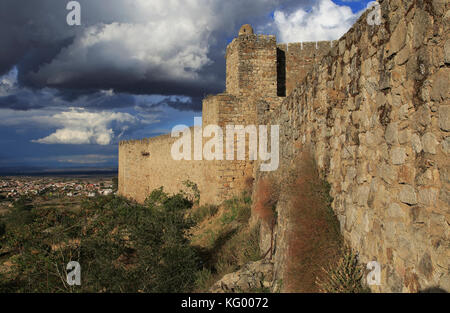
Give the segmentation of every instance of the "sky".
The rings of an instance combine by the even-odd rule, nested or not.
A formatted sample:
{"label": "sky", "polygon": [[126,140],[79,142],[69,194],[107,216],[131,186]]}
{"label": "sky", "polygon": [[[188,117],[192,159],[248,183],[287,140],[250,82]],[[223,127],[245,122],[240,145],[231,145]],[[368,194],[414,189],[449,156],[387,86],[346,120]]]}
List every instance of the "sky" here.
{"label": "sky", "polygon": [[68,26],[67,15],[71,12],[65,8],[69,0],[1,0],[0,8],[0,169],[37,167],[42,168],[117,167],[118,144],[121,140],[138,139],[169,133],[176,124],[194,125],[194,117],[201,116],[201,101],[206,95],[223,92],[225,88],[225,50],[228,43],[236,36],[241,25],[250,23],[257,33],[276,35],[278,42],[336,40],[346,33],[365,9],[370,1],[340,0],[116,0],[79,0],[81,7],[81,25]]}

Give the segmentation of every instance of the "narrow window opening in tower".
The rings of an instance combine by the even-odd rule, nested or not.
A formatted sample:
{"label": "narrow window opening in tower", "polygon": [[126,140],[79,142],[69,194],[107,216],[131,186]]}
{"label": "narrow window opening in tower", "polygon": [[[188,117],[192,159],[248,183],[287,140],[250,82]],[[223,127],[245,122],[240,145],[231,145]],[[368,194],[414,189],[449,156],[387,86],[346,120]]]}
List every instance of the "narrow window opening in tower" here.
{"label": "narrow window opening in tower", "polygon": [[286,97],[286,55],[285,51],[281,50],[282,49],[277,48],[277,96],[282,97]]}

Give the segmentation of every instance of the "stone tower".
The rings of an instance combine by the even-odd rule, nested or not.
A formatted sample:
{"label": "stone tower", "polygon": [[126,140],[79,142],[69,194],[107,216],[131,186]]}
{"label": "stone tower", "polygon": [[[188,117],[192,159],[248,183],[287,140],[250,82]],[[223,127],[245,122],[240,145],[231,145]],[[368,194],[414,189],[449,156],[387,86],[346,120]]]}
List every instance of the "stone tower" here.
{"label": "stone tower", "polygon": [[226,53],[227,66],[226,71],[226,92],[232,95],[239,96],[249,97],[270,98],[277,97],[277,45],[275,36],[259,35],[254,34],[252,27],[248,24],[241,27],[237,38],[232,41],[227,48]]}

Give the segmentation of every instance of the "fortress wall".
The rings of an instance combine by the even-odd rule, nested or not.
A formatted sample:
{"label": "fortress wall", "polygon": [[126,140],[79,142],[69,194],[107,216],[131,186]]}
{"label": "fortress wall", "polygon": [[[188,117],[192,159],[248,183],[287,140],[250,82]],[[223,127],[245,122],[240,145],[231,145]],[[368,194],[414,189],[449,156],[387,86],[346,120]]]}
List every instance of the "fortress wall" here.
{"label": "fortress wall", "polygon": [[[210,203],[215,204],[239,194],[246,189],[253,174],[253,162],[248,161],[248,137],[246,141],[246,159],[242,161],[238,160],[236,153],[238,141],[237,135],[235,139],[235,161],[226,161],[226,153],[225,140],[227,125],[248,125],[256,123],[256,103],[251,100],[224,93],[214,96],[210,96],[204,99],[203,106],[202,126],[217,125],[221,127],[224,133],[224,154],[223,161],[174,161],[171,155],[171,147],[178,138],[171,138],[170,134],[142,140],[128,141],[121,142],[119,149],[119,194],[143,202],[151,191],[162,186],[168,193],[174,193],[183,188],[183,181],[190,180],[197,184],[201,193],[201,204]],[[191,127],[192,145],[194,141],[193,130]],[[211,138],[203,138],[204,145]]]}
{"label": "fortress wall", "polygon": [[284,53],[286,71],[286,80],[285,84],[286,92],[285,90],[286,95],[290,95],[297,86],[304,79],[306,75],[315,63],[319,63],[325,54],[326,55],[329,51],[334,43],[336,45],[336,41],[322,41],[318,42],[291,43],[285,44],[278,44],[276,47]]}
{"label": "fortress wall", "polygon": [[[248,146],[248,136],[246,136],[245,143],[245,160],[237,160],[237,145],[241,143],[238,140],[238,136],[234,137],[234,160],[226,160],[226,146],[224,145],[224,160],[218,164],[219,178],[222,182],[219,192],[220,200],[225,200],[241,193],[247,186],[249,181],[252,177],[253,173],[253,161],[249,161]],[[234,97],[231,100],[229,97],[222,101],[219,107],[219,120],[218,125],[224,130],[224,139],[226,139],[226,129],[227,125],[254,125],[256,122],[256,105],[250,99],[241,97],[238,98]]]}
{"label": "fortress wall", "polygon": [[[450,215],[449,177],[450,113],[448,78],[450,74],[449,3],[444,0],[380,0],[384,22],[379,26],[371,26],[366,23],[367,12],[338,42],[328,42],[304,44],[277,45],[275,36],[241,35],[227,47],[227,92],[204,99],[203,126],[216,123],[225,131],[227,125],[280,125],[280,169],[272,174],[281,187],[300,149],[310,147],[323,177],[330,183],[333,206],[345,238],[359,252],[362,263],[377,261],[382,265],[382,286],[372,288],[376,291],[414,291],[437,285],[450,291],[449,257]],[[243,191],[254,176],[257,180],[266,173],[260,173],[258,161],[174,161],[169,153],[175,139],[167,135],[140,141],[121,142],[119,149],[119,190],[121,194],[142,202],[150,191],[161,186],[171,193],[182,189],[182,181],[190,179],[199,185],[202,203],[217,203]],[[277,219],[275,262],[277,279],[282,279],[286,262],[290,222],[287,210],[290,194],[282,193],[277,209]],[[262,228],[262,238],[271,237],[266,228]]]}
{"label": "fortress wall", "polygon": [[213,124],[214,125],[219,125],[222,113],[222,106],[232,106],[238,101],[238,97],[226,93],[208,97],[203,100],[202,111],[202,125],[204,126]]}
{"label": "fortress wall", "polygon": [[[247,125],[255,122],[255,107],[251,107],[244,99],[230,94],[225,93],[214,96],[210,96],[203,101],[203,107],[202,126],[205,127],[209,125],[219,125],[223,131],[223,161],[213,161],[217,164],[216,171],[218,185],[217,190],[218,198],[214,201],[220,202],[239,194],[245,189],[246,179],[252,176],[253,171],[253,167],[252,163],[248,161],[248,153],[246,153],[246,160],[238,161],[235,153],[235,160],[231,161],[226,160],[226,147],[225,143],[226,137],[226,125]],[[236,135],[235,140],[235,151],[238,143]],[[248,142],[246,142],[246,152],[248,150]],[[205,138],[205,143],[211,138]],[[206,163],[212,162],[210,161],[203,161]]]}
{"label": "fortress wall", "polygon": [[[217,203],[218,196],[217,192],[219,184],[218,177],[218,169],[216,161],[174,161],[171,155],[171,150],[172,144],[179,138],[171,138],[170,134],[143,140],[129,141],[120,142],[119,151],[119,194],[142,203],[145,199],[153,190],[163,186],[165,191],[171,193],[176,193],[184,188],[183,181],[190,180],[197,184],[201,193],[201,203]],[[192,152],[193,150],[193,128],[191,128],[192,142]]]}
{"label": "fortress wall", "polygon": [[[279,172],[273,173],[281,185],[296,154],[303,148],[310,147],[323,177],[331,184],[332,206],[339,219],[343,235],[360,254],[361,262],[378,261],[382,268],[381,285],[372,287],[374,291],[395,292],[413,292],[437,285],[450,292],[450,175],[450,135],[449,70],[450,56],[449,41],[450,3],[446,1],[417,1],[383,0],[381,4],[384,22],[379,26],[370,26],[366,21],[367,13],[363,15],[347,34],[342,37],[320,63],[315,64],[303,81],[272,115],[263,114],[260,121],[281,125],[280,146],[281,165]],[[277,278],[283,278],[285,260],[288,247],[288,232],[291,225],[287,211],[289,194],[283,194],[277,208],[278,224],[275,259]]]}

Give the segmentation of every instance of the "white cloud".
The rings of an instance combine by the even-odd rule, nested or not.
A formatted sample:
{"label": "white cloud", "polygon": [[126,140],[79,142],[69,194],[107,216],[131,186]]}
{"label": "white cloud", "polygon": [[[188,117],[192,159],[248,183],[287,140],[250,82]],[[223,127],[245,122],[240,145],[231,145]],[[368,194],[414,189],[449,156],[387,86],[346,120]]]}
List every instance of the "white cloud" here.
{"label": "white cloud", "polygon": [[[200,70],[203,66],[211,62],[207,56],[208,50],[206,27],[188,20],[170,25],[169,20],[162,23],[152,21],[144,24],[113,23],[106,25],[98,25],[88,28],[83,35],[67,48],[55,59],[49,64],[41,68],[37,75],[48,76],[47,83],[52,85],[64,83],[73,79],[77,79],[79,75],[84,75],[90,71],[93,65],[89,60],[89,55],[96,55],[97,69],[103,66],[109,70],[129,71],[134,73],[135,77],[144,80],[157,72],[158,78],[175,79],[189,79],[196,78],[196,71]],[[50,75],[55,69],[59,70],[58,75]],[[164,31],[164,28],[169,29],[172,31]],[[76,67],[78,71],[72,71]]]}
{"label": "white cloud", "polygon": [[111,144],[115,137],[114,129],[124,132],[127,128],[127,124],[133,124],[138,122],[138,119],[127,113],[107,112],[89,112],[83,109],[72,108],[70,111],[62,112],[46,118],[40,118],[41,122],[46,120],[56,127],[60,127],[53,133],[46,137],[32,141],[36,143],[49,144],[90,144],[107,145]]}
{"label": "white cloud", "polygon": [[348,31],[362,12],[353,13],[350,7],[346,6],[341,6],[336,4],[330,0],[318,0],[311,10],[307,11],[300,9],[287,13],[277,9],[274,13],[274,27],[277,29],[279,42],[302,42],[328,40],[337,40]]}

